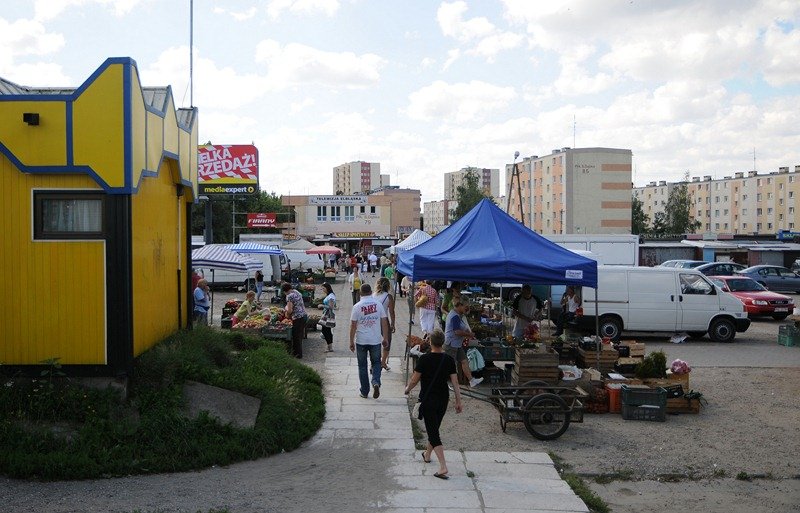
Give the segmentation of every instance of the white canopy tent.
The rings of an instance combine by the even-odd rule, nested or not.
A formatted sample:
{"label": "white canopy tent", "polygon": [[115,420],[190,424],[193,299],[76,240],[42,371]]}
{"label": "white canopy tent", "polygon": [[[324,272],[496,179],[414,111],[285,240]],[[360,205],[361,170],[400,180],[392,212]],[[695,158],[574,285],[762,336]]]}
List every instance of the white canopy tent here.
{"label": "white canopy tent", "polygon": [[[207,268],[212,270],[212,284],[214,281],[214,271],[217,269],[222,269],[245,272],[249,272],[263,269],[263,263],[259,261],[229,249],[225,245],[217,244],[209,244],[196,249],[192,251],[192,268]],[[212,288],[211,295],[211,300],[210,319],[213,319],[213,297],[214,293]]]}
{"label": "white canopy tent", "polygon": [[399,243],[388,248],[386,251],[395,254],[412,249],[432,238],[432,236],[422,230],[416,229],[413,233]]}

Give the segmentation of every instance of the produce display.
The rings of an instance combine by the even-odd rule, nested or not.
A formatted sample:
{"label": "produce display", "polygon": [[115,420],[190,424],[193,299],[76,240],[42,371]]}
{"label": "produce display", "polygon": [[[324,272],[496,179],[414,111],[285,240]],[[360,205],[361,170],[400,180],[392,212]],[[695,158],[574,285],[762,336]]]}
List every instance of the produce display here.
{"label": "produce display", "polygon": [[292,327],[292,320],[286,318],[284,310],[275,306],[271,306],[268,313],[257,313],[249,315],[246,319],[237,323],[232,329],[238,329],[261,330],[265,328],[271,332],[275,332],[284,331]]}

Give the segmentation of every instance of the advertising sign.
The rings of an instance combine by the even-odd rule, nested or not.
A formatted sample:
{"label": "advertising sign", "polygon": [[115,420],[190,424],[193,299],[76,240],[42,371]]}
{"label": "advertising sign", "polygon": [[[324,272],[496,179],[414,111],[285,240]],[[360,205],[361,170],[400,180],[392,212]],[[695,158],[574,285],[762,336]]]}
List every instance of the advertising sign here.
{"label": "advertising sign", "polygon": [[314,205],[365,205],[369,202],[366,196],[356,195],[338,195],[340,196],[332,195],[330,196],[309,196],[308,199],[309,204]]}
{"label": "advertising sign", "polygon": [[247,213],[247,228],[274,228],[276,225],[276,213]]}
{"label": "advertising sign", "polygon": [[207,145],[198,147],[198,186],[200,195],[209,195],[226,194],[230,195],[253,194],[258,193],[258,151],[254,145]]}

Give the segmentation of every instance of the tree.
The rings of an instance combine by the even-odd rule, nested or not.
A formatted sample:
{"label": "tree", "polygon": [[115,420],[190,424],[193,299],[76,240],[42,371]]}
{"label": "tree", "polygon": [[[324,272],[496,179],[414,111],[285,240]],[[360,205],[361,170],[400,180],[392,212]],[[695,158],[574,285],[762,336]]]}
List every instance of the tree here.
{"label": "tree", "polygon": [[675,185],[669,193],[665,210],[666,216],[666,229],[668,233],[677,234],[693,233],[701,226],[701,222],[694,219],[691,214],[692,204],[688,189],[689,172],[684,177],[684,181]]}
{"label": "tree", "polygon": [[[239,197],[215,197],[211,199],[212,213],[213,243],[229,243],[234,242],[233,225],[233,211],[236,211],[236,234],[240,233],[240,229],[246,225],[245,213],[276,213],[278,222],[289,222],[293,221],[294,212],[292,208],[283,206],[279,195],[273,192],[261,191],[257,194]],[[198,235],[203,233],[205,226],[205,200],[192,205],[192,233]],[[253,229],[252,233],[280,233],[278,228],[259,228]]]}
{"label": "tree", "polygon": [[663,212],[655,212],[652,227],[649,232],[655,235],[663,235],[669,232],[667,230],[667,225],[666,214]]}
{"label": "tree", "polygon": [[468,168],[464,176],[462,184],[457,187],[456,193],[457,207],[450,212],[450,221],[454,222],[461,218],[483,199],[487,197],[491,199],[491,196],[487,196],[479,185],[479,178],[475,168]]}
{"label": "tree", "polygon": [[632,234],[644,234],[648,231],[648,227],[650,220],[648,215],[643,211],[643,202],[636,197],[633,197],[632,204]]}

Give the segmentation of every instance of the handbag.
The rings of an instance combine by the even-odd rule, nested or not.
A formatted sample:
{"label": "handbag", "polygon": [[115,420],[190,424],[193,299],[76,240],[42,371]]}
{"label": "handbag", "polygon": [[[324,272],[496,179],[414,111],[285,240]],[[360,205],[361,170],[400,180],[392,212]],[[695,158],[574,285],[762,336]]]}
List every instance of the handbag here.
{"label": "handbag", "polygon": [[[421,408],[422,402],[423,404],[424,397],[421,395],[416,403],[412,409],[412,413],[417,419],[422,420],[423,418],[423,411]],[[440,358],[440,362],[436,372],[433,379],[430,384],[425,396],[426,398],[432,386],[439,374],[444,360],[447,356],[443,354],[443,358]]]}
{"label": "handbag", "polygon": [[335,315],[333,312],[326,308],[326,309],[321,318],[319,324],[324,327],[332,328],[336,326]]}
{"label": "handbag", "polygon": [[415,305],[416,307],[421,308],[425,306],[427,304],[428,300],[427,296],[423,293],[420,297],[420,298],[416,300]]}

